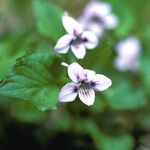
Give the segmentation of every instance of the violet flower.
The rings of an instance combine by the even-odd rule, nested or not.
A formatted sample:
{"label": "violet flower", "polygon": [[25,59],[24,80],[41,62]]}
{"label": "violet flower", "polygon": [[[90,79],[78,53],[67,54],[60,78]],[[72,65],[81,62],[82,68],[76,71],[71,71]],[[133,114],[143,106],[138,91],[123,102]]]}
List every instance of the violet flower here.
{"label": "violet flower", "polygon": [[112,9],[110,4],[104,2],[94,1],[90,1],[85,7],[83,14],[84,15],[79,18],[79,22],[83,25],[85,29],[88,29],[96,33],[99,38],[102,35],[104,30],[107,29],[113,29],[117,27],[119,22],[117,16],[112,13]]}
{"label": "violet flower", "polygon": [[92,49],[96,47],[98,43],[98,40],[96,36],[93,32],[89,31],[84,31],[81,25],[75,20],[71,17],[66,14],[62,17],[62,19],[63,25],[67,33],[67,34],[61,37],[58,41],[55,47],[54,46],[54,51],[60,53],[66,54],[69,51],[70,47],[75,56],[79,59],[83,59],[86,53],[86,49]]}
{"label": "violet flower", "polygon": [[110,79],[105,76],[101,74],[97,74],[93,71],[88,69],[84,69],[77,63],[75,62],[69,65],[65,63],[63,63],[61,64],[67,67],[68,67],[68,75],[72,82],[67,83],[61,90],[59,96],[59,101],[62,102],[69,102],[74,101],[77,96],[78,95],[81,101],[85,104],[89,106],[94,104],[95,98],[95,91],[101,91],[105,90],[109,87],[111,86],[112,82]]}
{"label": "violet flower", "polygon": [[115,67],[120,71],[125,71],[129,70],[133,71],[137,69],[138,65],[138,61],[140,54],[140,50],[141,48],[139,40],[135,37],[131,36],[133,37],[130,37],[126,39],[119,42],[118,43],[116,46],[116,50],[118,54],[117,58],[115,60]]}

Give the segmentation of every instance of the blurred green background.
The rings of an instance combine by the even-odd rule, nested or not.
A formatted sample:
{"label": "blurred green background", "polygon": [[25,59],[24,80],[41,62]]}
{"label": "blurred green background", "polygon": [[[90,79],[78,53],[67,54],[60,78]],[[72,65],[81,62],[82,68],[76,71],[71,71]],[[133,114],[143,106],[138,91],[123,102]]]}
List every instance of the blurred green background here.
{"label": "blurred green background", "polygon": [[[84,7],[88,2],[88,0],[8,0],[0,0],[0,93],[0,150],[19,149],[40,149],[44,150],[51,149],[80,150],[150,150],[150,144],[150,85],[150,20],[149,16],[150,12],[150,0],[102,0],[108,2],[112,5],[113,11],[118,17],[120,21],[119,26],[115,29],[107,32],[100,40],[99,46],[95,49],[88,52],[84,60],[77,60],[71,52],[66,55],[55,54],[52,50],[57,41],[65,32],[61,20],[62,14],[66,11],[75,18],[78,18],[82,13]],[[106,75],[112,80],[113,84],[109,89],[101,93],[96,93],[96,100],[93,106],[88,107],[81,103],[79,99],[71,103],[62,104],[58,103],[57,97],[62,86],[69,81],[66,70],[59,64],[63,61],[70,63],[77,61],[84,67]],[[126,72],[122,73],[117,71],[113,65],[116,54],[114,48],[117,41],[131,35],[136,35],[140,40],[142,46],[142,50],[140,60],[140,66],[136,72]]]}

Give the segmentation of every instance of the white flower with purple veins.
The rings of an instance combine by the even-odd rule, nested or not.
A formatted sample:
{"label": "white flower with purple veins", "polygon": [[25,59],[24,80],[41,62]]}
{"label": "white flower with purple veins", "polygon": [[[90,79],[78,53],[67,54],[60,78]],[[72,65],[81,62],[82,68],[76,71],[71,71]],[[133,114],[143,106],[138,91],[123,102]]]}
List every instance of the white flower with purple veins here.
{"label": "white flower with purple veins", "polygon": [[130,37],[126,39],[119,42],[118,43],[116,46],[116,50],[118,54],[118,55],[115,61],[115,66],[118,70],[123,71],[131,70],[132,71],[137,69],[138,65],[138,61],[140,54],[141,46],[139,40],[135,37],[131,36],[133,37]]}
{"label": "white flower with purple veins", "polygon": [[116,28],[119,22],[117,17],[111,12],[112,10],[111,5],[107,3],[96,1],[92,1],[88,3],[85,8],[83,14],[84,15],[79,18],[80,23],[85,27],[85,28],[95,32],[98,36],[101,36],[105,28],[106,29],[111,29]]}
{"label": "white flower with purple veins", "polygon": [[101,74],[96,74],[94,71],[86,69],[84,69],[77,63],[75,62],[69,65],[65,63],[63,63],[61,64],[67,67],[68,67],[68,75],[72,82],[67,83],[61,90],[60,94],[59,95],[59,101],[62,102],[69,102],[74,101],[77,96],[79,96],[80,100],[85,104],[89,106],[94,104],[95,98],[95,91],[101,91],[105,90],[109,87],[110,87],[112,83],[110,79],[105,76]]}
{"label": "white flower with purple veins", "polygon": [[64,15],[62,18],[63,25],[65,29],[68,34],[65,35],[60,38],[57,43],[55,47],[54,46],[54,51],[58,52],[59,53],[63,53],[65,54],[69,51],[70,47],[75,56],[79,59],[83,59],[86,53],[86,49],[92,49],[96,47],[98,43],[98,40],[96,36],[93,32],[89,31],[84,31],[81,25],[75,20],[71,17],[67,15]]}

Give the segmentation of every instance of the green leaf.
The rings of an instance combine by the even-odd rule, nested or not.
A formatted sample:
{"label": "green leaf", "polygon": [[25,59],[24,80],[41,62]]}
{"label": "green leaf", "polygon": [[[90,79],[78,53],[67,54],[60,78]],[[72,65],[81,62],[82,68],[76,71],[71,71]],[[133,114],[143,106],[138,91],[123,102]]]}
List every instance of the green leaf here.
{"label": "green leaf", "polygon": [[143,30],[142,34],[143,32],[142,36],[144,37],[141,38],[143,46],[142,44],[142,47],[143,51],[144,49],[144,53],[146,56],[150,56],[150,50],[149,52],[150,46],[150,41],[149,43],[150,39],[150,26],[147,26],[144,28],[144,32],[142,27],[142,32]]}
{"label": "green leaf", "polygon": [[113,150],[111,149],[118,150],[132,150],[133,146],[133,140],[131,136],[129,135],[131,134],[125,133],[117,135],[109,135],[102,133],[94,121],[90,120],[89,120],[85,122],[84,125],[85,130],[90,134],[93,140],[94,141],[97,148],[97,149],[102,150]]}
{"label": "green leaf", "polygon": [[116,136],[112,136],[101,134],[101,139],[100,137],[102,145],[102,150],[112,150],[112,148],[116,150],[132,150],[133,146],[133,141],[132,137],[128,134],[124,134]]}
{"label": "green leaf", "polygon": [[44,118],[45,119],[47,115],[46,111],[45,113],[37,111],[32,105],[31,107],[31,104],[24,101],[12,101],[8,103],[9,105],[9,109],[11,116],[17,119],[18,121],[30,123],[38,123],[43,122]]}
{"label": "green leaf", "polygon": [[64,30],[62,24],[61,18],[63,14],[63,11],[59,8],[53,4],[38,0],[34,0],[33,3],[34,12],[36,17],[36,23],[38,31],[43,35],[48,37],[54,40],[58,40],[59,37],[63,34]]}
{"label": "green leaf", "polygon": [[99,94],[97,94],[94,104],[95,105],[92,105],[89,111],[91,111],[93,113],[99,113],[104,111],[106,107],[106,105],[104,99],[100,98],[101,97],[97,95]]}
{"label": "green leaf", "polygon": [[150,70],[149,65],[150,61],[149,58],[143,58],[142,60],[141,58],[139,69],[139,74],[143,83],[144,87],[147,92],[147,94],[150,94],[149,90],[150,86]]}
{"label": "green leaf", "polygon": [[16,64],[13,68],[8,74],[1,82],[0,87],[0,95],[16,98],[21,100],[25,100],[30,101],[34,106],[35,104],[36,108],[43,111],[49,109],[56,109],[58,102],[57,96],[59,91],[54,80],[53,81],[53,76],[51,76],[51,72],[52,72],[51,68],[51,64],[54,59],[53,54],[49,52],[47,52],[42,53],[37,53],[29,55],[27,55],[19,59],[18,59]]}
{"label": "green leaf", "polygon": [[103,92],[106,98],[107,103],[114,109],[117,110],[132,109],[136,109],[141,107],[145,105],[146,104],[146,100],[143,92],[142,89],[137,89],[132,86],[126,79],[119,79],[119,78],[115,81],[114,79],[112,86],[107,90]]}
{"label": "green leaf", "polygon": [[9,35],[5,37],[7,38],[2,39],[0,43],[0,61],[1,59],[0,68],[0,81],[5,74],[6,74],[13,64],[15,64],[15,60],[23,55],[24,55],[25,52],[27,48],[27,46],[33,39],[33,32],[32,34],[28,33],[12,33],[14,34],[9,34]]}
{"label": "green leaf", "polygon": [[137,122],[135,123],[139,126],[137,127],[141,126],[139,127],[143,128],[143,130],[145,130],[149,131],[150,129],[150,112],[144,112],[139,114],[138,115],[136,120]]}

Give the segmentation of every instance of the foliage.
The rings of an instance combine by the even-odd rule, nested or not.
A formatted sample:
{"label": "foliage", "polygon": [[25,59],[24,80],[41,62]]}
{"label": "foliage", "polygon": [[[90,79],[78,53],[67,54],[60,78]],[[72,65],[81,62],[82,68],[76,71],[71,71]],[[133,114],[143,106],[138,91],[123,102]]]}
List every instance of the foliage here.
{"label": "foliage", "polygon": [[[73,0],[71,5],[69,0],[64,1],[36,0],[29,0],[26,2],[21,2],[18,0],[14,0],[14,4],[6,0],[8,3],[3,2],[6,6],[6,10],[0,9],[0,23],[6,17],[6,25],[0,25],[0,89],[0,141],[5,131],[5,122],[9,123],[12,119],[18,122],[38,125],[39,140],[42,143],[41,137],[45,141],[43,147],[55,141],[54,137],[59,133],[63,132],[70,135],[66,140],[70,140],[73,135],[77,136],[73,141],[80,135],[87,135],[91,138],[89,143],[80,138],[76,144],[80,147],[83,140],[83,150],[87,144],[89,147],[92,142],[92,149],[105,150],[132,150],[135,146],[140,144],[139,140],[139,136],[144,134],[150,132],[150,115],[149,102],[150,96],[149,92],[150,84],[150,69],[149,65],[150,61],[150,51],[149,53],[150,44],[149,11],[150,1],[132,0],[133,1],[125,0],[104,0],[111,4],[113,12],[119,17],[120,24],[118,28],[106,32],[100,40],[99,46],[93,50],[87,52],[85,59],[77,61],[86,68],[94,70],[98,73],[106,74],[113,82],[112,86],[104,92],[96,93],[96,100],[93,106],[89,107],[82,104],[78,99],[72,103],[62,104],[58,103],[58,95],[61,88],[69,80],[67,76],[67,71],[60,65],[62,61],[70,63],[78,60],[70,53],[65,55],[61,55],[54,53],[53,48],[57,41],[65,32],[62,24],[61,17],[66,10],[76,10],[68,13],[75,17],[83,10],[78,9],[79,4],[83,5],[87,2]],[[121,72],[117,71],[113,64],[116,56],[115,49],[115,45],[117,41],[131,35],[137,35],[141,42],[142,48],[138,71],[132,72]],[[13,25],[13,21],[9,18],[14,18],[15,25]],[[5,16],[5,10],[8,14],[8,18]],[[36,136],[35,131],[32,131],[34,136]],[[23,8],[20,14],[17,13]],[[74,3],[74,8],[71,7]],[[10,6],[12,9],[8,10]]]}

